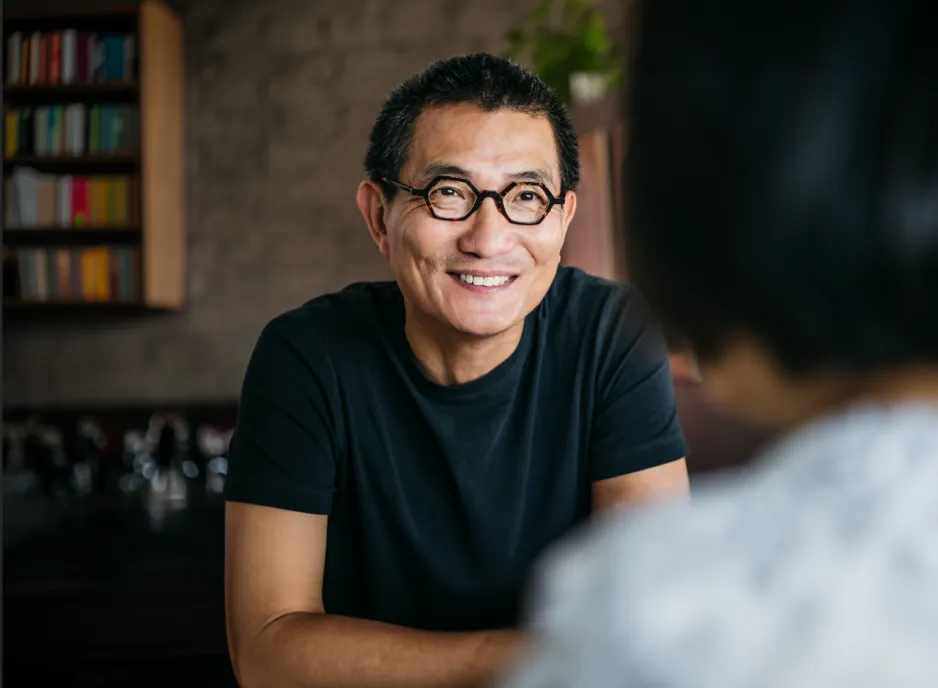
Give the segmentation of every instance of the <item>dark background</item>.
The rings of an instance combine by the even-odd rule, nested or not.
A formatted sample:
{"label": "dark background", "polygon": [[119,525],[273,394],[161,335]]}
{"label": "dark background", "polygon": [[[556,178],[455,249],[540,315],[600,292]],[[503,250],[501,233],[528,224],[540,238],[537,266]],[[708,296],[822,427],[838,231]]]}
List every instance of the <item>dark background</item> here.
{"label": "dark background", "polygon": [[[501,51],[505,30],[527,12],[533,1],[506,3],[499,0],[343,0],[183,0],[170,3],[180,11],[185,29],[185,110],[188,264],[187,305],[180,313],[129,317],[4,318],[3,655],[6,686],[32,685],[45,678],[61,686],[197,685],[203,688],[234,685],[226,648],[223,600],[223,504],[215,486],[205,484],[212,459],[224,458],[224,447],[202,448],[198,439],[207,430],[223,438],[235,422],[237,396],[247,359],[263,324],[280,312],[354,281],[389,278],[385,264],[367,234],[353,201],[370,126],[384,98],[400,81],[437,58],[474,50]],[[714,413],[691,382],[677,384],[681,415],[693,452],[690,464],[695,474],[745,460],[765,437]],[[151,484],[133,486],[128,480],[144,463],[163,473],[195,467],[195,477],[184,478],[184,498],[171,500]],[[627,3],[602,0],[615,31],[621,31]],[[17,0],[4,7],[54,5],[46,0]],[[88,493],[76,487],[76,475],[94,477]],[[150,441],[127,442],[150,429]]]}

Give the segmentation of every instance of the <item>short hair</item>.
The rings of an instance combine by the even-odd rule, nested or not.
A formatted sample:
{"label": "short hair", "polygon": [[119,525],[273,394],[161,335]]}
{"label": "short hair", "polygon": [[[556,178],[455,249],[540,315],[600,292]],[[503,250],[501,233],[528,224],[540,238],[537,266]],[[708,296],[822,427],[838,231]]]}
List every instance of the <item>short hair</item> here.
{"label": "short hair", "polygon": [[[471,104],[489,112],[507,109],[547,118],[551,124],[558,153],[562,191],[574,190],[579,181],[579,159],[576,133],[565,108],[555,93],[542,79],[521,66],[487,53],[472,53],[438,61],[406,80],[393,91],[384,104],[373,126],[364,164],[367,175],[374,182],[386,177],[395,180],[409,157],[416,122],[421,113],[430,108],[448,105]],[[396,189],[384,183],[385,192],[390,198]]]}
{"label": "short hair", "polygon": [[652,305],[667,331],[690,345],[703,362],[718,357],[734,335],[750,336],[764,345],[791,375],[825,370],[859,375],[938,360],[938,51],[927,3],[914,0],[780,0],[750,1],[650,0],[641,6],[629,95],[630,145],[625,165],[629,277]]}

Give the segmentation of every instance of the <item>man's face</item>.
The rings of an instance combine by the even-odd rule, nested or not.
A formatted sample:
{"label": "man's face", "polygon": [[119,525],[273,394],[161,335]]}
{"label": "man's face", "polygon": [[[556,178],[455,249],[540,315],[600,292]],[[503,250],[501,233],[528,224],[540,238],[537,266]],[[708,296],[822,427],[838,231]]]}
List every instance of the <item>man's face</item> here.
{"label": "man's face", "polygon": [[[498,335],[521,323],[543,298],[556,273],[566,231],[575,208],[574,193],[567,193],[566,206],[554,205],[540,224],[527,226],[512,224],[499,211],[493,198],[485,198],[477,211],[465,220],[449,221],[434,218],[423,198],[398,191],[384,213],[385,237],[375,236],[389,262],[411,311],[430,317],[459,332],[482,337]],[[561,196],[560,167],[552,129],[548,118],[506,110],[487,112],[469,104],[428,109],[417,119],[410,156],[397,181],[420,190],[441,174],[468,179],[479,192],[490,190],[501,192],[513,182],[543,182],[555,198]],[[437,193],[452,199],[459,190],[445,187]]]}

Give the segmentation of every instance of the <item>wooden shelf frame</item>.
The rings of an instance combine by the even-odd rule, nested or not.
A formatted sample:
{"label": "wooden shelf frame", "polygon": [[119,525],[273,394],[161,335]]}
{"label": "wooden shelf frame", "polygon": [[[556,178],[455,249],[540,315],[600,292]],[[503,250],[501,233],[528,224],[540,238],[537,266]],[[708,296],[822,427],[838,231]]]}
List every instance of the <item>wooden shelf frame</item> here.
{"label": "wooden shelf frame", "polygon": [[111,226],[65,227],[50,226],[23,228],[4,228],[3,241],[5,246],[25,247],[30,246],[76,246],[114,244],[139,244],[141,239],[141,228],[137,225],[115,225]]}
{"label": "wooden shelf frame", "polygon": [[[134,3],[111,6],[84,6],[12,8],[4,13],[4,51],[7,37],[15,31],[52,31],[70,28],[94,31],[126,31],[136,34],[138,75],[135,81],[64,84],[4,84],[4,103],[9,107],[75,102],[98,103],[130,103],[139,105],[139,152],[109,155],[61,156],[17,156],[2,159],[5,174],[20,166],[58,174],[131,174],[139,177],[139,215],[132,224],[119,227],[76,227],[6,228],[3,247],[38,246],[86,246],[110,244],[131,245],[139,247],[139,299],[133,304],[117,300],[113,304],[115,314],[129,310],[176,311],[183,309],[186,297],[186,253],[183,96],[183,31],[180,17],[162,0],[143,0]],[[37,302],[3,299],[4,312],[35,310],[44,314],[64,312],[71,308],[105,313],[110,302]]]}

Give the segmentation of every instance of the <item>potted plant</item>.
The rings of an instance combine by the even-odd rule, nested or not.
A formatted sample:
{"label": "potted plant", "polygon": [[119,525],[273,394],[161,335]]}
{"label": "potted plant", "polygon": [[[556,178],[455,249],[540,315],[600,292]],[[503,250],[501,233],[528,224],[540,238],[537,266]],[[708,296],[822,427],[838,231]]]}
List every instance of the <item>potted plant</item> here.
{"label": "potted plant", "polygon": [[524,62],[548,84],[553,88],[565,104],[577,104],[602,96],[621,76],[621,63],[609,34],[605,14],[588,0],[538,0],[523,24],[509,30],[505,36],[508,46],[505,57],[513,61]]}

